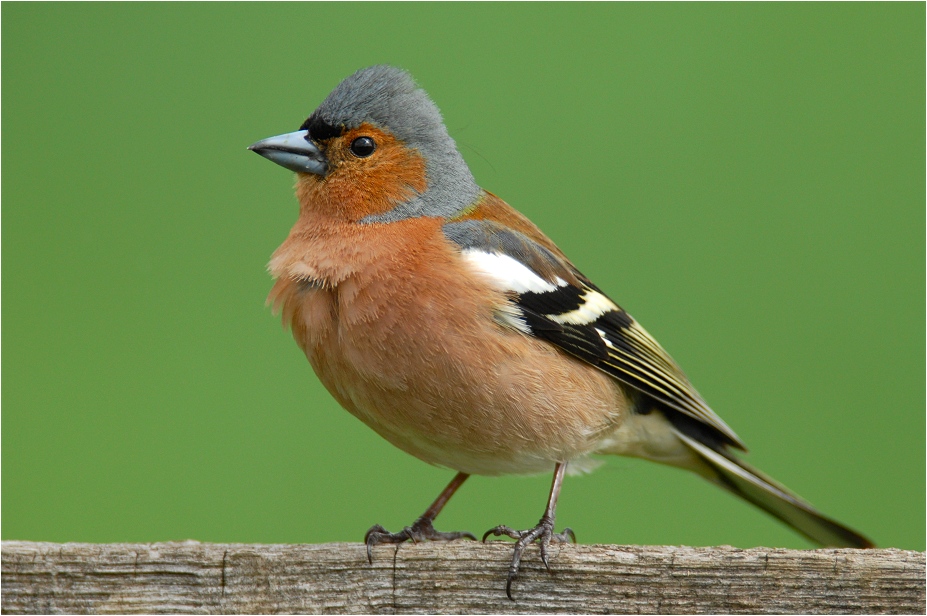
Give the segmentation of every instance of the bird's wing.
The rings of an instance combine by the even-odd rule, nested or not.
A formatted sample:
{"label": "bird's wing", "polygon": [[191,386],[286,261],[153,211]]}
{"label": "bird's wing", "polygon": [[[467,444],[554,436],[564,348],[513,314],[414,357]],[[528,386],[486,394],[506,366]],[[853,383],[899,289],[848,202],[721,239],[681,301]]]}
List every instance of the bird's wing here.
{"label": "bird's wing", "polygon": [[471,266],[489,276],[511,298],[511,303],[500,310],[500,321],[511,328],[547,341],[645,394],[715,430],[727,444],[745,450],[739,438],[723,420],[710,409],[679,367],[658,342],[625,311],[585,278],[533,224],[499,200],[507,209],[505,216],[519,216],[521,230],[498,221],[491,211],[484,211],[479,218],[460,217],[443,224],[444,235],[460,248],[462,256]]}

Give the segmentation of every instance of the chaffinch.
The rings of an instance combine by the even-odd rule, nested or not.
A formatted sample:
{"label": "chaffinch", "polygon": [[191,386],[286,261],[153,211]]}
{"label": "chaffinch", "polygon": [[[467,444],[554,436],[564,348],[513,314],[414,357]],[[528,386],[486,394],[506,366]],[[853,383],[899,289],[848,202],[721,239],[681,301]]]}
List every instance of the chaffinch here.
{"label": "chaffinch", "polygon": [[555,508],[566,468],[590,468],[590,453],[634,456],[690,470],[767,511],[814,541],[829,546],[872,547],[870,540],[819,513],[809,504],[733,455],[732,449],[746,450],[739,437],[704,401],[672,358],[634,319],[584,276],[532,221],[477,184],[442,121],[438,108],[405,71],[384,65],[362,69],[341,82],[296,131],[257,142],[249,149],[296,173],[299,219],[268,265],[276,281],[268,297],[329,392],[346,409],[394,445],[424,461],[459,472],[432,505],[411,526],[392,534],[377,524],[366,533],[367,550],[380,543],[475,538],[471,533],[435,531],[432,521],[468,476],[555,471],[547,506],[537,526],[523,531],[499,525],[485,534],[517,539],[505,587],[509,597],[525,547],[536,540],[547,567],[549,543],[573,538],[570,528],[555,534]]}

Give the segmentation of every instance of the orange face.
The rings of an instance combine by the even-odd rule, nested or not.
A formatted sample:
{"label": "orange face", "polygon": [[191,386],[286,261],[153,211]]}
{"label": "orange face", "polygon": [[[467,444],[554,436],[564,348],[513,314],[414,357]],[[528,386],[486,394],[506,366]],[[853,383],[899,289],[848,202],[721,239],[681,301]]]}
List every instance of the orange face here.
{"label": "orange face", "polygon": [[408,147],[385,130],[366,123],[341,135],[318,143],[328,161],[328,172],[323,176],[307,173],[298,173],[296,189],[302,207],[307,207],[338,218],[355,221],[369,215],[387,212],[399,204],[425,191],[427,184],[425,160],[417,150]]}

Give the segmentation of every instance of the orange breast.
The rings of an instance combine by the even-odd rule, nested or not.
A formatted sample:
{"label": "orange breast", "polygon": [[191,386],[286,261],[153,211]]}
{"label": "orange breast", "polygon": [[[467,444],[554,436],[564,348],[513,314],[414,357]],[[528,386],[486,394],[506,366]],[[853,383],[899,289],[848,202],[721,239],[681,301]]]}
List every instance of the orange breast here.
{"label": "orange breast", "polygon": [[[270,268],[279,279],[270,295],[324,385],[344,407],[398,447],[426,461],[469,473],[488,474],[548,471],[554,462],[583,456],[620,423],[628,404],[621,389],[611,378],[540,341],[497,325],[493,309],[506,300],[465,264],[440,232],[440,220],[423,218],[382,225],[352,225],[339,233],[297,226],[275,255]],[[350,233],[351,243],[344,242],[344,233]]]}

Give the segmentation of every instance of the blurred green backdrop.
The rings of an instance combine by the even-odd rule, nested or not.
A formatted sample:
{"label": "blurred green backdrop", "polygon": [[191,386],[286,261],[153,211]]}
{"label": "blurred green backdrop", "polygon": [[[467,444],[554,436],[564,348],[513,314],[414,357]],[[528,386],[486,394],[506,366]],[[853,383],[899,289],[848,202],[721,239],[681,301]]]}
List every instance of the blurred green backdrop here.
{"label": "blurred green backdrop", "polygon": [[[336,405],[316,380],[300,351],[262,303],[272,283],[263,267],[296,218],[291,174],[244,149],[259,138],[294,130],[339,80],[363,66],[387,61],[409,69],[436,100],[479,182],[534,218],[588,275],[640,320],[673,354],[708,401],[753,449],[748,460],[882,546],[925,548],[925,73],[924,4],[346,4],[2,4],[2,290],[3,294],[2,537],[8,539],[97,542],[179,540],[266,542],[358,541],[373,522],[396,530],[418,516],[453,475],[397,451]],[[612,459],[594,475],[567,480],[557,520],[576,529],[582,542],[808,547],[808,543],[772,519],[688,474],[635,460]],[[473,478],[442,513],[439,528],[481,531],[500,523],[525,528],[541,515],[551,478]]]}

